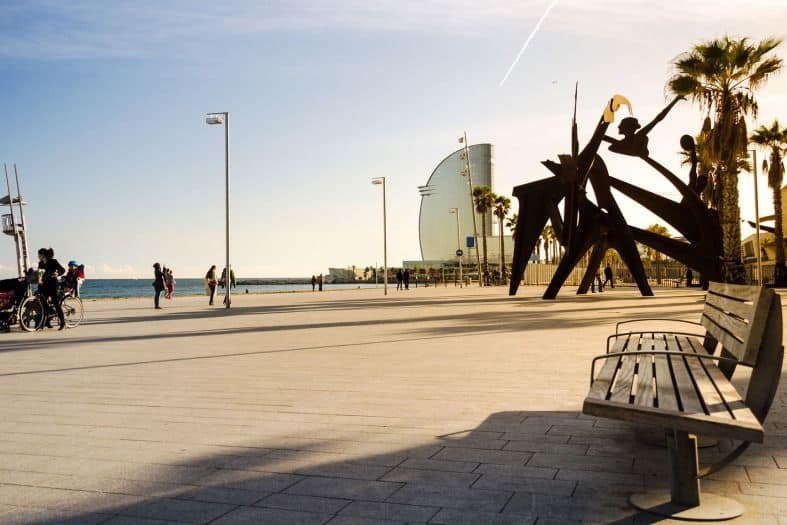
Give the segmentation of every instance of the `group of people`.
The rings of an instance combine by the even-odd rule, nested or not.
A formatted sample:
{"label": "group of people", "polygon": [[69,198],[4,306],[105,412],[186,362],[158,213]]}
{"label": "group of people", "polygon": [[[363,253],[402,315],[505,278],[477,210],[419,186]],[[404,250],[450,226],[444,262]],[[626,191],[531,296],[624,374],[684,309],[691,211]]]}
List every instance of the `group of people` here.
{"label": "group of people", "polygon": [[40,248],[38,252],[38,276],[37,280],[40,292],[44,299],[45,308],[54,308],[59,322],[59,330],[63,330],[66,326],[64,313],[60,301],[59,281],[62,276],[64,288],[70,293],[79,296],[79,287],[85,278],[84,265],[80,265],[74,260],[68,262],[68,269],[64,268],[55,257],[55,251],[51,248]]}
{"label": "group of people", "polygon": [[403,269],[405,270],[399,269],[396,273],[397,290],[409,290],[410,280],[410,273],[408,269]]}
{"label": "group of people", "polygon": [[323,274],[319,274],[319,276],[317,276],[313,275],[311,279],[312,291],[316,291],[317,286],[318,287],[320,292],[324,291],[323,290],[324,284],[324,276]]}
{"label": "group of people", "polygon": [[[154,289],[154,309],[162,309],[160,299],[163,292],[166,299],[172,299],[175,291],[175,282],[173,270],[162,265],[158,262],[153,264],[154,272],[154,280],[152,284]],[[217,286],[225,287],[226,286],[236,287],[236,282],[234,270],[230,271],[229,279],[227,279],[226,267],[223,271],[219,279],[216,265],[212,265],[205,275],[204,280],[204,285],[206,293],[209,297],[209,305],[213,305]]]}
{"label": "group of people", "polygon": [[171,268],[163,267],[160,263],[156,262],[153,266],[154,270],[154,280],[153,285],[155,294],[154,297],[154,305],[155,309],[161,309],[160,302],[160,297],[163,292],[165,292],[164,298],[168,299],[172,299],[175,289],[175,282],[173,272]]}
{"label": "group of people", "polygon": [[[224,268],[219,279],[217,276],[217,270],[216,265],[212,265],[209,269],[205,276],[204,281],[206,293],[209,297],[209,306],[214,305],[214,300],[216,288],[218,286],[224,287],[229,286],[233,288],[236,287],[236,282],[234,270],[230,269],[229,280],[227,277],[227,269]],[[224,305],[227,301],[227,297],[225,296],[223,303]]]}

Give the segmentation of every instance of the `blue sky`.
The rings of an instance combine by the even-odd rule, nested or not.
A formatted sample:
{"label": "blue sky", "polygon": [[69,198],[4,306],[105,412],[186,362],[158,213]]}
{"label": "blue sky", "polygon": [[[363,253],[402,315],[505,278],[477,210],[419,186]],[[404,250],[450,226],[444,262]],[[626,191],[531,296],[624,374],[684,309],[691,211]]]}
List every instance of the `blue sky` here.
{"label": "blue sky", "polygon": [[[31,247],[53,246],[61,260],[76,258],[88,264],[93,277],[147,276],[154,259],[174,267],[180,276],[198,276],[223,257],[223,138],[221,129],[204,125],[204,112],[229,110],[232,170],[233,265],[241,276],[307,276],[334,266],[382,264],[380,193],[368,180],[381,175],[389,179],[389,261],[418,258],[418,185],[423,184],[436,163],[458,146],[455,139],[466,129],[472,142],[492,142],[496,147],[496,190],[509,194],[514,185],[549,175],[539,162],[569,149],[569,121],[574,80],[580,80],[580,135],[587,136],[608,97],[620,92],[632,100],[635,115],[644,121],[661,109],[670,60],[697,41],[722,35],[782,36],[787,22],[787,6],[782,0],[726,1],[563,0],[558,3],[503,87],[500,81],[549,1],[390,0],[250,1],[0,1],[0,107],[4,108],[0,161],[18,164],[27,201]],[[651,154],[677,171],[678,136],[697,129],[702,116],[696,106],[681,103],[651,137]],[[762,90],[760,120],[787,119],[787,81],[783,73]],[[609,160],[612,173],[667,193],[672,190],[633,159]],[[8,237],[0,243],[0,276],[13,273],[13,246]],[[744,216],[750,214],[751,180],[744,174],[741,185]],[[647,225],[653,217],[633,206],[625,206],[631,222]],[[761,196],[762,214],[771,209],[769,196]]]}

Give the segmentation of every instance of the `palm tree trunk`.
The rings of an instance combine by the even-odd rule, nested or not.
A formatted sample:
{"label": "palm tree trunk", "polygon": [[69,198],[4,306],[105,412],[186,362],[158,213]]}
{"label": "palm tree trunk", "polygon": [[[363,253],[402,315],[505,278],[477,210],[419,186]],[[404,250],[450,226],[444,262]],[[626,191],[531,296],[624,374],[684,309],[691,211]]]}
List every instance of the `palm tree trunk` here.
{"label": "palm tree trunk", "polygon": [[486,222],[487,214],[485,211],[482,215],[482,237],[483,259],[483,268],[484,272],[488,271],[488,262],[487,243]]}
{"label": "palm tree trunk", "polygon": [[775,214],[775,230],[776,244],[775,248],[776,264],[783,267],[785,264],[785,253],[783,239],[783,223],[782,206],[781,183],[773,189],[773,199]]}
{"label": "palm tree trunk", "polygon": [[504,237],[503,218],[500,218],[500,224],[499,222],[500,232],[500,265],[501,283],[505,285],[507,281],[506,274],[505,258],[504,245]]}
{"label": "palm tree trunk", "polygon": [[738,187],[738,172],[726,165],[721,174],[721,200],[719,212],[722,234],[724,266],[724,281],[735,283],[743,283],[746,278],[741,260],[741,238],[740,213]]}

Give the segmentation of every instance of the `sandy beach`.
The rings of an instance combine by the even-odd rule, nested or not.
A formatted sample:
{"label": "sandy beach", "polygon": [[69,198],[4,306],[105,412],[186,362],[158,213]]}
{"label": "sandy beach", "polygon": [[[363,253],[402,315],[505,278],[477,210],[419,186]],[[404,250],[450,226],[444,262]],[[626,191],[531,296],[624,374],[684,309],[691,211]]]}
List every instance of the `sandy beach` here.
{"label": "sandy beach", "polygon": [[[154,312],[151,299],[87,301],[85,324],[73,330],[0,335],[0,458],[0,521],[4,523],[374,523],[652,523],[629,508],[625,497],[635,490],[667,484],[665,451],[637,443],[630,425],[580,415],[592,357],[604,351],[605,338],[622,318],[666,316],[697,320],[704,295],[696,290],[658,291],[655,298],[642,298],[631,288],[577,298],[568,288],[557,301],[541,301],[541,288],[524,288],[518,297],[508,297],[503,288],[448,288],[392,291],[387,299],[377,290],[235,296],[232,310],[207,306],[204,297],[180,297]],[[730,523],[787,523],[787,398],[784,381],[768,420],[766,445],[755,446],[732,466],[702,482],[705,490],[732,495],[749,508],[744,517]],[[702,452],[712,457],[718,448]]]}

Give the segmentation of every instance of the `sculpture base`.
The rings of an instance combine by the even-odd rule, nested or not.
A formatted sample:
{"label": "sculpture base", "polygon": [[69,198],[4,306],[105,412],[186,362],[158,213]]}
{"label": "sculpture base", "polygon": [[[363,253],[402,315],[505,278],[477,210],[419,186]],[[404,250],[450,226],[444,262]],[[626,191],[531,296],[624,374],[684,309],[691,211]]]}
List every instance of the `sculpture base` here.
{"label": "sculpture base", "polygon": [[732,499],[704,492],[701,496],[701,505],[690,507],[672,502],[670,492],[665,490],[631,495],[629,499],[632,506],[639,510],[660,516],[667,517],[675,520],[692,521],[721,521],[733,519],[742,515],[746,509],[741,504]]}

